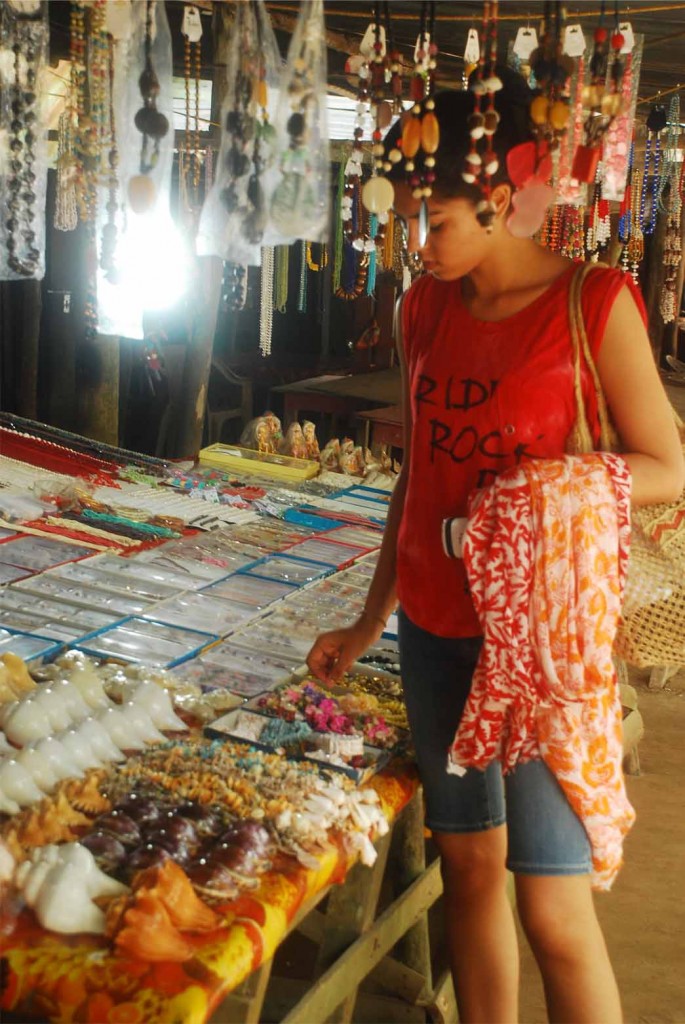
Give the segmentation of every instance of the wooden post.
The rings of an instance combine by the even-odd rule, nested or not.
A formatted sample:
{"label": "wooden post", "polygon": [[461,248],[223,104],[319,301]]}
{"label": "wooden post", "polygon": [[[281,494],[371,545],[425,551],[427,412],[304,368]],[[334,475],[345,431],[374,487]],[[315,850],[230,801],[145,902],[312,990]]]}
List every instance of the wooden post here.
{"label": "wooden post", "polygon": [[[194,457],[201,446],[207,400],[207,395],[221,290],[222,274],[222,262],[217,256],[197,258],[197,290],[191,323],[188,332],[188,344],[184,376],[184,392],[178,417],[179,425],[174,454],[179,457]],[[231,20],[224,4],[216,6],[213,13],[214,63],[214,93],[216,97],[217,109],[221,110],[226,88],[226,68]]]}
{"label": "wooden post", "polygon": [[78,428],[83,435],[113,445],[118,445],[119,411],[119,336],[98,334],[93,342],[81,344],[79,355],[81,363],[81,379],[77,388]]}

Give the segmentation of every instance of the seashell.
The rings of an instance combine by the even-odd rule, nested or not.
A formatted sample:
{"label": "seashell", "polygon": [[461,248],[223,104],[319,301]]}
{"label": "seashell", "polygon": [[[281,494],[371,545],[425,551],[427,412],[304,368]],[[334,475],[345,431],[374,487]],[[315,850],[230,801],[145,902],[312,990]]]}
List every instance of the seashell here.
{"label": "seashell", "polygon": [[0,813],[12,816],[18,814],[21,809],[19,804],[15,801],[10,799],[0,792]]}
{"label": "seashell", "polygon": [[51,726],[47,717],[33,699],[29,698],[11,705],[11,709],[4,719],[3,728],[8,739],[20,746],[42,739],[51,733]]}
{"label": "seashell", "polygon": [[221,921],[220,917],[198,898],[193,889],[192,884],[183,869],[172,861],[167,861],[160,867],[147,869],[136,877],[136,898],[143,894],[156,898],[163,904],[173,925],[183,931],[207,932],[217,928]]}
{"label": "seashell", "polygon": [[47,757],[32,746],[28,746],[21,750],[16,757],[17,762],[25,768],[35,783],[44,793],[50,793],[59,780],[58,776]]}
{"label": "seashell", "polygon": [[17,655],[8,651],[7,653],[0,655],[0,664],[3,678],[7,680],[17,697],[18,697],[35,689],[36,684],[32,678],[24,661]]}
{"label": "seashell", "polygon": [[104,726],[94,718],[88,718],[79,724],[74,732],[88,744],[98,758],[104,763],[125,761],[125,756],[117,745],[113,742]]}
{"label": "seashell", "polygon": [[143,681],[136,688],[131,697],[131,702],[140,705],[146,710],[155,726],[160,730],[179,731],[187,731],[187,725],[175,714],[170,696],[167,690],[150,681]]}
{"label": "seashell", "polygon": [[137,825],[147,827],[157,823],[166,809],[165,805],[160,804],[153,800],[140,796],[133,791],[126,799],[119,801],[114,809],[118,813],[127,814]]}
{"label": "seashell", "polygon": [[122,750],[144,750],[146,744],[140,737],[129,720],[125,718],[123,712],[118,708],[111,706],[99,713],[96,720],[103,726],[114,743]]}
{"label": "seashell", "polygon": [[103,767],[103,763],[97,756],[92,748],[76,730],[70,729],[56,737],[61,743],[67,752],[78,766],[80,768],[86,771],[92,768],[98,768]]}
{"label": "seashell", "polygon": [[82,873],[72,864],[57,864],[50,869],[42,885],[35,904],[35,912],[41,925],[49,930],[65,934],[85,933],[105,934],[105,915],[91,900],[87,892]]}
{"label": "seashell", "polygon": [[199,835],[205,835],[214,833],[221,823],[221,814],[219,810],[214,807],[199,804],[193,801],[188,801],[178,806],[177,810],[177,814],[183,818],[192,821]]}
{"label": "seashell", "polygon": [[139,871],[147,868],[160,866],[167,860],[171,858],[171,853],[165,848],[152,843],[146,843],[135,849],[127,860],[125,865],[127,870],[131,875]]}
{"label": "seashell", "polygon": [[104,691],[103,684],[96,671],[90,662],[85,662],[70,673],[69,682],[75,685],[90,708],[95,709],[102,709],[114,706]]}
{"label": "seashell", "polygon": [[35,709],[34,713],[45,715],[50,725],[50,729],[47,734],[61,732],[69,727],[72,723],[72,717],[67,707],[68,699],[60,690],[56,690],[49,686],[42,686],[32,698]]}
{"label": "seashell", "polygon": [[141,841],[141,834],[137,824],[128,815],[115,811],[99,816],[95,821],[93,826],[96,830],[108,832],[114,835],[123,843],[129,845],[138,845]]}
{"label": "seashell", "polygon": [[98,830],[87,834],[80,839],[81,845],[88,849],[103,868],[108,871],[113,871],[119,868],[127,856],[126,848],[117,837],[108,832]]}
{"label": "seashell", "polygon": [[48,736],[31,746],[47,759],[52,769],[60,780],[78,777],[83,777],[83,773],[66,749],[56,738]]}
{"label": "seashell", "polygon": [[112,897],[122,895],[127,891],[127,887],[100,870],[91,851],[79,843],[66,843],[59,848],[59,861],[64,865],[70,865],[77,869],[84,880],[88,894],[91,898]]}
{"label": "seashell", "polygon": [[176,815],[173,811],[161,816],[158,822],[146,829],[144,835],[147,840],[169,848],[168,844],[191,844],[196,843],[198,838],[196,828],[190,820]]}
{"label": "seashell", "polygon": [[166,737],[157,728],[154,724],[150,715],[144,708],[130,700],[122,708],[120,713],[125,720],[136,733],[144,744],[148,744],[161,742],[162,743],[166,742]]}
{"label": "seashell", "polygon": [[34,907],[46,878],[56,863],[47,858],[35,864],[30,861],[25,862],[21,866],[21,870],[17,872],[17,884],[21,888],[25,901],[30,907]]}
{"label": "seashell", "polygon": [[15,755],[17,752],[17,748],[13,747],[8,741],[3,731],[0,731],[0,757],[3,757],[7,755]]}
{"label": "seashell", "polygon": [[128,956],[145,961],[159,961],[182,962],[191,958],[195,950],[172,924],[166,909],[161,902],[148,895],[144,895],[133,903],[123,914],[121,930],[116,935],[115,944],[118,951]]}
{"label": "seashell", "polygon": [[11,852],[4,842],[0,838],[0,884],[12,881],[15,871],[15,860]]}
{"label": "seashell", "polygon": [[67,798],[76,809],[90,816],[101,814],[111,809],[111,802],[101,793],[99,787],[106,773],[102,771],[89,771],[85,783],[81,780],[69,780],[64,787]]}
{"label": "seashell", "polygon": [[52,689],[61,694],[66,708],[71,716],[72,722],[79,722],[91,715],[91,708],[81,693],[78,687],[72,682],[66,679],[59,679],[52,684]]}
{"label": "seashell", "polygon": [[18,761],[11,759],[3,762],[0,766],[0,792],[6,800],[14,801],[21,806],[26,806],[43,799],[44,794],[37,786],[29,772]]}

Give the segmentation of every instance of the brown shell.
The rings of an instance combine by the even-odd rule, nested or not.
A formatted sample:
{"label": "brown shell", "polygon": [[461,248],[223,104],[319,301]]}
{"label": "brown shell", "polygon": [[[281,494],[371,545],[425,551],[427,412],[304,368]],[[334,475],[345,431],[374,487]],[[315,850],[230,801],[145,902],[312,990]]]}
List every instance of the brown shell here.
{"label": "brown shell", "polygon": [[150,895],[142,895],[124,912],[122,920],[123,926],[116,935],[115,944],[118,951],[139,960],[157,962],[165,961],[176,962],[184,962],[193,956],[193,947],[173,925],[165,906]]}
{"label": "brown shell", "polygon": [[181,931],[207,932],[219,927],[220,920],[215,913],[198,898],[188,877],[180,866],[170,860],[160,867],[150,868],[140,873],[134,880],[136,899],[145,895],[162,902],[173,925]]}

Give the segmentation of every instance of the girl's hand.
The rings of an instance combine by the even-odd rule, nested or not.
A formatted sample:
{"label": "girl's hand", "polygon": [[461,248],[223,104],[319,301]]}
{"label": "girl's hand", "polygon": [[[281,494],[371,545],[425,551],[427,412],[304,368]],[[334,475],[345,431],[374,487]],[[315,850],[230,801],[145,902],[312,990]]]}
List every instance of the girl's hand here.
{"label": "girl's hand", "polygon": [[362,616],[354,625],[321,634],[316,640],[307,658],[307,666],[314,676],[322,682],[328,684],[338,682],[353,663],[373,644],[381,637],[383,630],[383,622],[379,619]]}

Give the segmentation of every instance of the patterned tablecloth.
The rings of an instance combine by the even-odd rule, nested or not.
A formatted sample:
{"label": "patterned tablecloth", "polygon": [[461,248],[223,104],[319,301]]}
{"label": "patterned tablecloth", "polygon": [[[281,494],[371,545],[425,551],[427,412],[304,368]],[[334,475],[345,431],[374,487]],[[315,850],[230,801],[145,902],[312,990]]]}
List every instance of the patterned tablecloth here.
{"label": "patterned tablecloth", "polygon": [[[222,927],[208,935],[195,937],[196,955],[186,963],[150,962],[126,959],[112,952],[103,939],[82,935],[62,937],[42,930],[31,913],[22,913],[16,927],[7,935],[0,905],[0,1008],[22,1022],[36,1019],[69,1024],[80,1021],[88,1024],[194,1024],[205,1021],[220,1002],[256,968],[273,955],[301,906],[331,883],[341,883],[354,862],[339,848],[332,848],[321,860],[317,870],[305,869],[286,857],[263,876],[258,890],[217,908],[224,918]],[[372,780],[390,822],[394,819],[415,793],[418,783],[411,766],[393,765]]]}

